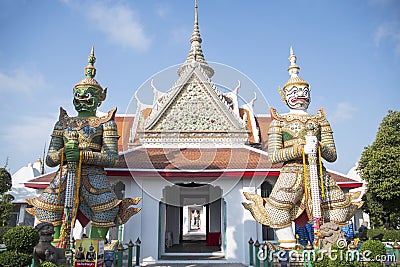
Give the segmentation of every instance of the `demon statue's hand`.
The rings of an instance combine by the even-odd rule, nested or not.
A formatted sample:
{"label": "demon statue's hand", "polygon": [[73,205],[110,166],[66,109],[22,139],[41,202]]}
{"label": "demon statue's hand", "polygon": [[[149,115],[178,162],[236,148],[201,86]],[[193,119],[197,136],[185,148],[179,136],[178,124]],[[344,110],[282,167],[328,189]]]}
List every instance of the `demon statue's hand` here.
{"label": "demon statue's hand", "polygon": [[318,140],[316,136],[305,136],[306,142],[305,146],[304,147],[304,153],[308,155],[311,154],[316,154],[317,150],[318,142]]}
{"label": "demon statue's hand", "polygon": [[65,148],[65,157],[66,155],[67,162],[78,162],[79,160],[79,151],[78,142],[70,141],[71,142],[67,142]]}

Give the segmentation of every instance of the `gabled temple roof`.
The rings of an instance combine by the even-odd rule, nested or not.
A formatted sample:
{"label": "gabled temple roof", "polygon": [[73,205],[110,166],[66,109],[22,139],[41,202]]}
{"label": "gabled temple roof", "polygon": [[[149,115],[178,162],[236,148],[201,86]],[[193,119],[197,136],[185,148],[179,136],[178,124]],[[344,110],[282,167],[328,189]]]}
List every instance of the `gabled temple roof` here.
{"label": "gabled temple roof", "polygon": [[46,188],[55,176],[57,172],[58,171],[54,171],[47,173],[30,180],[24,183],[25,187],[32,188],[40,189],[41,188]]}
{"label": "gabled temple roof", "polygon": [[29,164],[21,168],[16,172],[12,176],[12,186],[9,192],[14,198],[13,203],[26,203],[25,198],[30,197],[36,197],[36,191],[24,186],[25,182],[41,175],[42,167],[43,165],[40,157],[34,164]]}
{"label": "gabled temple roof", "polygon": [[242,147],[220,148],[163,148],[141,147],[121,153],[119,163],[114,169],[160,170],[183,170],[191,171],[214,170],[218,171],[231,170],[263,170],[270,169],[271,165],[265,152],[246,146],[240,146]]}

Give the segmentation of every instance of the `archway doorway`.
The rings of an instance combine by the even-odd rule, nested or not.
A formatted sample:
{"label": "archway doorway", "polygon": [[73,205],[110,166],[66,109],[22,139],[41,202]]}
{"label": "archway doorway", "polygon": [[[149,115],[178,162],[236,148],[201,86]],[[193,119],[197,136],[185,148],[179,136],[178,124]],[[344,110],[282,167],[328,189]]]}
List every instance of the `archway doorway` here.
{"label": "archway doorway", "polygon": [[190,182],[188,183],[178,183],[173,186],[169,186],[163,189],[164,203],[159,207],[166,212],[160,212],[165,215],[160,217],[160,257],[164,258],[192,256],[205,257],[223,257],[223,250],[221,246],[221,241],[224,234],[222,230],[223,216],[223,209],[222,190],[218,187],[211,186],[213,185]]}
{"label": "archway doorway", "polygon": [[208,226],[206,217],[207,213],[207,209],[206,205],[185,205],[182,210],[182,214],[183,218],[182,223],[183,227],[182,232],[182,241],[189,241],[206,240],[207,236],[206,235]]}

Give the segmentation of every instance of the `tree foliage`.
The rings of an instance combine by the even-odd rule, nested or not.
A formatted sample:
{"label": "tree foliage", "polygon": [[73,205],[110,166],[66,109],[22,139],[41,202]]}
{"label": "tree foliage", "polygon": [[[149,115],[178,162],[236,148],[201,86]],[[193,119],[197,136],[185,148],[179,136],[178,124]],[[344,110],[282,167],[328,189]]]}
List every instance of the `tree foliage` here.
{"label": "tree foliage", "polygon": [[13,206],[12,201],[14,198],[11,194],[5,193],[7,192],[11,189],[12,185],[12,181],[10,173],[4,168],[0,168],[0,226],[4,226],[8,223],[7,222],[11,217],[11,213],[13,210]]}
{"label": "tree foliage", "polygon": [[368,184],[368,189],[367,194],[363,197],[366,201],[364,208],[366,212],[370,213],[371,217],[371,223],[375,226],[381,226],[386,222],[385,218],[389,218],[392,226],[398,228],[397,222],[400,218],[400,191],[400,111],[389,111],[383,119],[379,127],[375,140],[372,145],[366,147],[362,153],[359,163],[358,170],[361,176]]}
{"label": "tree foliage", "polygon": [[3,238],[4,243],[7,247],[7,251],[0,253],[0,266],[21,267],[26,266],[30,266],[32,262],[33,256],[33,250],[34,246],[38,243],[39,239],[39,234],[37,230],[32,227],[26,226],[18,226],[9,229],[4,235]]}
{"label": "tree foliage", "polygon": [[11,189],[12,183],[12,181],[10,173],[4,168],[0,168],[0,194],[3,194]]}
{"label": "tree foliage", "polygon": [[32,261],[33,257],[33,254],[29,254],[21,253],[14,251],[7,251],[0,253],[0,266],[15,267],[26,267],[31,266]]}
{"label": "tree foliage", "polygon": [[31,254],[33,251],[33,249],[37,244],[39,240],[39,234],[37,230],[32,227],[28,226],[18,226],[10,229],[4,234],[3,239],[4,243],[8,250],[12,250],[21,253]]}

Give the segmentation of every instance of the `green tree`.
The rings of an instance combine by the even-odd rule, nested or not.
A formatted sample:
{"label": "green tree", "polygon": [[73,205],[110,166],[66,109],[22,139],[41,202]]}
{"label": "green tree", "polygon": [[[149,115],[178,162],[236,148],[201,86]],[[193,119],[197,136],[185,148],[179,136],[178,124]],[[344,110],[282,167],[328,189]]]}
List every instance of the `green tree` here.
{"label": "green tree", "polygon": [[370,214],[372,225],[379,227],[384,225],[388,220],[392,227],[399,228],[400,214],[400,186],[400,112],[389,110],[387,115],[383,119],[379,127],[375,140],[372,145],[366,147],[362,153],[358,168],[360,175],[368,184],[368,190],[364,198],[366,202],[363,209]]}
{"label": "green tree", "polygon": [[11,189],[12,183],[11,175],[10,174],[6,169],[7,168],[0,168],[0,194],[3,194]]}
{"label": "green tree", "polygon": [[13,206],[12,201],[14,198],[11,194],[5,193],[7,192],[11,189],[12,185],[12,181],[10,173],[5,169],[7,168],[0,168],[0,226],[4,226],[8,223],[7,222],[11,217],[11,213],[13,210]]}

